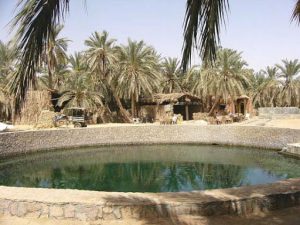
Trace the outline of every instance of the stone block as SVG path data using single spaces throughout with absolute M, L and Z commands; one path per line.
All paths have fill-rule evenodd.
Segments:
M 70 204 L 66 205 L 64 207 L 64 218 L 75 218 L 75 206 Z
M 41 213 L 39 217 L 40 218 L 49 218 L 50 216 L 50 207 L 46 204 L 41 204 L 42 210 L 41 208 Z
M 94 221 L 98 219 L 99 211 L 98 213 L 99 209 L 97 206 L 92 206 L 78 205 L 77 207 L 76 205 L 75 216 L 76 218 L 82 221 Z
M 11 216 L 16 216 L 18 213 L 18 202 L 11 202 L 11 204 L 9 206 L 9 211 Z
M 24 202 L 20 202 L 18 203 L 17 216 L 20 217 L 24 217 L 26 215 L 27 211 L 26 203 Z
M 106 220 L 115 220 L 115 216 L 113 212 L 114 210 L 112 206 L 105 206 L 105 208 L 104 206 L 102 210 L 103 214 L 103 219 Z
M 64 214 L 63 207 L 58 205 L 53 205 L 55 206 L 50 206 L 50 210 L 49 208 L 50 213 L 49 214 L 50 218 L 54 218 L 56 219 L 63 218 L 64 216 Z
M 9 211 L 9 206 L 11 203 L 11 201 L 9 200 L 0 200 L 0 214 L 7 214 Z
M 115 219 L 122 219 L 122 215 L 120 207 L 114 207 L 113 212 Z
M 27 217 L 38 218 L 41 216 L 43 207 L 41 203 L 31 202 L 29 202 L 25 204 L 26 210 L 27 210 L 26 215 Z

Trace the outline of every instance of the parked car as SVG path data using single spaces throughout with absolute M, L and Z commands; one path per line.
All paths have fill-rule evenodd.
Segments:
M 63 111 L 63 114 L 57 115 L 53 118 L 55 126 L 59 126 L 64 123 L 68 124 L 71 123 L 73 124 L 75 128 L 78 127 L 87 127 L 87 124 L 86 111 L 84 108 L 75 107 L 69 108 L 68 108 Z

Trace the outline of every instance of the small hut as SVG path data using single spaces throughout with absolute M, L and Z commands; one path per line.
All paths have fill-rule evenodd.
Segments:
M 143 99 L 140 104 L 140 116 L 150 117 L 154 120 L 158 120 L 167 116 L 171 116 L 173 114 L 180 114 L 183 116 L 183 120 L 193 120 L 193 113 L 197 113 L 201 111 L 201 100 L 200 98 L 189 93 L 171 93 L 169 94 L 158 94 L 154 95 L 152 99 Z
M 247 115 L 245 114 L 252 114 L 253 110 L 252 102 L 250 98 L 251 97 L 249 97 L 245 95 L 241 95 L 233 100 L 229 97 L 227 101 L 227 106 L 226 104 L 222 105 L 221 103 L 220 107 L 224 106 L 223 107 L 225 111 L 225 108 L 228 113 Z
M 252 109 L 251 100 L 250 102 L 250 97 L 249 97 L 245 95 L 242 95 L 236 99 L 236 113 L 246 115 L 246 114 L 251 112 L 252 111 L 251 107 Z

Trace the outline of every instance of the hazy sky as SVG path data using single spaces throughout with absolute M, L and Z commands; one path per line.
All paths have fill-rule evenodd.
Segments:
M 184 17 L 186 0 L 86 0 L 87 4 L 86 9 L 83 0 L 72 0 L 70 14 L 66 17 L 65 28 L 62 35 L 72 40 L 69 47 L 69 52 L 79 51 L 84 49 L 84 41 L 92 32 L 106 30 L 121 43 L 126 43 L 128 37 L 134 40 L 139 40 L 143 39 L 146 43 L 155 47 L 163 56 L 180 57 L 182 48 L 183 38 L 183 21 Z M 268 65 L 272 65 L 280 62 L 283 58 L 291 59 L 300 58 L 300 27 L 290 21 L 292 10 L 296 0 L 230 0 L 231 9 L 228 18 L 226 29 L 224 29 L 221 36 L 222 42 L 222 46 L 232 48 L 243 52 L 243 57 L 249 64 L 249 66 L 257 70 L 265 68 Z M 0 40 L 6 41 L 9 39 L 8 28 L 4 26 L 10 21 L 13 16 L 13 10 L 17 0 L 0 0 Z M 195 64 L 200 62 L 197 57 L 194 62 Z

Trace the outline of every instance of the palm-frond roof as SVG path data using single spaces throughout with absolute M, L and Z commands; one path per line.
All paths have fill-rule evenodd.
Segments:
M 142 102 L 145 103 L 150 103 L 165 104 L 170 103 L 175 104 L 179 102 L 200 102 L 201 100 L 202 99 L 198 97 L 187 92 L 184 92 L 180 93 L 167 93 L 169 94 L 161 93 L 156 94 L 151 98 L 146 98 L 142 99 Z

